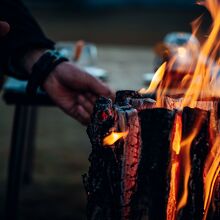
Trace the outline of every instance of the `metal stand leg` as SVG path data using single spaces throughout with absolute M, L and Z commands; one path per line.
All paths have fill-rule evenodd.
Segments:
M 8 172 L 8 176 L 6 202 L 6 220 L 13 220 L 17 219 L 19 200 L 20 191 L 23 174 L 24 155 L 25 151 L 25 139 L 27 130 L 28 116 L 28 112 L 29 110 L 27 106 L 25 106 L 17 105 L 15 109 L 12 134 L 11 143 L 11 150 L 10 154 Z
M 26 136 L 27 134 L 26 140 L 27 140 L 25 164 L 24 171 L 24 179 L 23 181 L 25 185 L 28 185 L 32 183 L 33 178 L 32 173 L 33 175 L 34 158 L 35 154 L 35 143 L 37 120 L 37 107 L 33 106 L 35 107 L 30 107 L 29 116 L 28 122 Z

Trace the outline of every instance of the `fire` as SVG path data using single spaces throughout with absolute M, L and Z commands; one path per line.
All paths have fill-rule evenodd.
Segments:
M 177 162 L 173 162 L 172 164 L 171 171 L 170 190 L 168 199 L 167 210 L 167 219 L 171 220 L 175 220 L 176 218 L 176 204 L 178 188 L 177 178 L 179 167 L 179 163 Z
M 190 175 L 191 167 L 190 153 L 191 145 L 193 141 L 201 127 L 201 124 L 203 120 L 203 117 L 199 117 L 195 124 L 195 129 L 190 132 L 190 135 L 185 138 L 181 141 L 181 149 L 182 167 L 184 176 L 183 185 L 183 191 L 181 196 L 177 205 L 177 212 L 187 204 L 188 192 L 188 183 Z
M 179 157 L 181 146 L 181 142 L 182 136 L 181 138 L 182 130 L 182 116 L 179 114 L 178 113 L 175 119 L 174 126 L 172 134 L 171 149 L 172 154 L 171 157 L 171 165 L 170 184 L 170 189 L 167 206 L 167 219 L 171 220 L 175 220 L 176 219 L 176 215 L 177 209 L 176 210 L 177 205 L 177 201 L 178 185 L 179 174 L 180 164 Z
M 210 11 L 213 17 L 213 27 L 209 35 L 209 36 L 203 45 L 202 45 L 200 53 L 198 57 L 198 61 L 196 66 L 194 72 L 191 83 L 185 95 L 185 97 L 184 101 L 182 105 L 183 107 L 186 106 L 194 107 L 192 103 L 198 100 L 200 96 L 213 95 L 211 94 L 215 93 L 212 89 L 210 83 L 211 79 L 211 71 L 213 67 L 213 62 L 210 60 L 215 60 L 218 55 L 219 47 L 219 42 L 220 20 L 220 5 L 218 1 L 219 0 L 208 0 L 204 2 L 204 3 Z M 219 71 L 219 67 L 218 65 L 218 69 Z
M 181 98 L 181 102 L 178 106 L 179 111 L 183 110 L 185 107 L 196 108 L 197 104 L 199 100 L 213 100 L 213 98 L 220 99 L 220 60 L 219 56 L 220 42 L 220 0 L 206 0 L 198 2 L 209 10 L 212 17 L 212 23 L 207 39 L 199 46 L 195 46 L 194 39 L 199 31 L 200 24 L 202 23 L 202 16 L 195 20 L 192 24 L 192 36 L 185 45 L 177 47 L 172 55 L 157 71 L 148 89 L 141 89 L 139 93 L 156 93 L 156 107 L 161 108 L 166 108 L 166 103 L 164 103 L 164 97 Z M 187 137 L 182 137 L 181 117 L 177 116 L 174 124 L 171 150 L 170 183 L 170 191 L 167 206 L 167 220 L 175 220 L 179 211 L 187 204 L 189 179 L 190 178 L 191 166 L 190 152 L 192 143 L 200 131 L 202 120 L 200 117 L 195 123 L 193 129 Z M 206 220 L 208 211 L 211 201 L 214 187 L 216 179 L 220 171 L 220 137 L 219 130 L 214 141 L 210 141 L 211 149 L 209 154 L 205 163 L 204 174 L 204 216 L 203 220 Z M 183 187 L 182 192 L 177 192 L 178 188 L 177 184 L 180 180 Z M 182 174 L 182 179 L 179 178 L 179 169 Z
M 176 153 L 174 154 L 179 155 L 181 147 L 180 144 L 181 146 L 181 140 L 182 136 L 181 138 L 182 132 L 182 117 L 179 115 L 177 115 L 175 121 L 174 126 L 175 124 L 174 137 L 172 143 L 172 150 Z
M 124 132 L 113 132 L 109 135 L 104 138 L 103 140 L 103 144 L 104 146 L 108 146 L 112 145 L 117 141 L 122 138 L 126 138 L 128 134 L 128 131 Z
M 154 76 L 148 89 L 145 89 L 143 88 L 140 90 L 139 91 L 140 94 L 144 94 L 151 93 L 155 92 L 159 84 L 163 78 L 165 72 L 166 66 L 166 62 L 164 63 L 159 67 Z
M 213 187 L 214 189 L 215 182 L 220 172 L 220 139 L 219 135 L 216 139 L 211 151 L 211 152 L 208 157 L 206 163 L 206 167 L 204 171 L 204 193 L 205 191 L 204 200 L 204 209 L 205 215 L 204 213 L 204 218 L 205 220 L 208 212 L 208 209 L 210 204 L 213 192 Z

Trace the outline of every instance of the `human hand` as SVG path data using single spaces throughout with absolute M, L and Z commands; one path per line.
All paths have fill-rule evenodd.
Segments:
M 7 22 L 1 21 L 0 22 L 0 37 L 3 37 L 4 36 L 9 32 L 10 28 L 9 24 Z
M 114 99 L 114 93 L 107 85 L 76 67 L 73 63 L 69 62 L 63 62 L 56 67 L 50 74 L 46 80 L 43 86 L 53 101 L 65 112 L 72 117 L 76 119 L 83 124 L 86 125 L 90 122 L 90 115 L 92 114 L 94 105 L 97 97 L 102 96 L 109 97 Z
M 50 73 L 43 86 L 46 91 L 50 97 L 63 111 L 83 124 L 86 125 L 89 123 L 90 119 L 96 99 L 100 96 L 108 97 L 114 99 L 114 92 L 104 83 L 85 72 L 79 69 L 74 63 L 70 62 L 63 62 L 56 66 L 54 70 Z M 33 65 L 42 55 L 46 49 L 34 49 L 26 53 L 23 60 L 23 65 L 27 72 L 31 74 Z

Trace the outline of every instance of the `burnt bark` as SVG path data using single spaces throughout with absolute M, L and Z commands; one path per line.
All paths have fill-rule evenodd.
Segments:
M 88 173 L 83 177 L 84 183 L 88 198 L 87 209 L 87 219 L 92 220 L 159 220 L 166 220 L 166 212 L 170 183 L 171 141 L 171 134 L 177 111 L 171 104 L 169 109 L 155 107 L 155 100 L 152 99 L 154 95 L 142 96 L 134 91 L 121 91 L 117 93 L 116 101 L 113 105 L 110 100 L 103 98 L 99 99 L 94 110 L 92 121 L 87 130 L 92 146 L 92 151 L 89 158 L 90 166 Z M 196 123 L 198 126 L 198 132 L 192 141 L 190 153 L 191 168 L 188 186 L 188 196 L 187 205 L 182 208 L 178 213 L 177 220 L 202 220 L 203 216 L 203 172 L 206 159 L 210 151 L 210 111 L 197 108 L 192 109 L 187 107 L 182 110 L 182 139 L 187 137 L 194 131 Z M 219 177 L 216 185 L 212 204 L 207 219 L 212 220 L 219 219 L 220 195 Z M 111 146 L 103 146 L 103 138 L 113 131 L 129 131 L 128 137 L 119 140 Z M 183 170 L 180 170 L 180 178 L 183 179 Z M 184 156 L 180 156 L 180 163 L 184 161 Z M 182 192 L 183 186 L 180 185 L 179 192 Z M 213 106 L 206 103 L 206 106 Z M 178 199 L 182 195 L 178 194 Z
M 203 203 L 204 205 L 203 196 L 203 171 L 206 158 L 208 154 L 210 148 L 209 141 L 209 119 L 210 115 L 209 112 L 197 109 L 184 108 L 182 115 L 183 117 L 183 129 L 182 133 L 184 138 L 189 136 L 193 131 L 196 127 L 195 126 L 200 119 L 201 123 L 197 126 L 199 130 L 191 145 L 190 152 L 191 168 L 188 186 L 188 196 L 187 205 L 181 210 L 179 216 L 178 214 L 178 219 L 197 220 L 201 220 L 203 216 Z
M 137 190 L 132 201 L 132 210 L 131 219 L 143 219 L 146 215 L 150 219 L 165 219 L 166 210 L 167 186 L 167 172 L 170 160 L 170 155 L 169 151 L 170 145 L 170 130 L 171 130 L 175 114 L 175 112 L 164 109 L 147 109 L 139 113 L 140 121 L 141 119 L 141 138 L 142 142 L 141 153 L 141 157 L 138 170 L 137 183 Z

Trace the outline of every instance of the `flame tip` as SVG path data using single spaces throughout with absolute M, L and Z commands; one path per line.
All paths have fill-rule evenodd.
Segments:
M 105 137 L 104 137 L 103 141 L 103 145 L 106 146 L 110 146 L 115 144 L 115 141 L 116 143 L 119 139 L 124 138 L 126 138 L 128 134 L 128 129 L 127 131 L 121 132 L 116 132 L 114 131 L 110 133 L 110 134 Z

